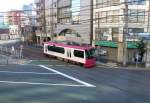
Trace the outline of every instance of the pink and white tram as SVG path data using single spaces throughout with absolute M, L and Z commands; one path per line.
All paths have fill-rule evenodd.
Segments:
M 95 55 L 95 49 L 91 46 L 83 46 L 77 45 L 67 44 L 56 42 L 45 42 L 44 45 L 44 54 L 47 55 L 54 56 L 59 58 L 63 58 L 61 59 L 66 60 L 74 62 L 79 64 L 83 64 L 84 67 L 89 68 L 95 66 L 96 62 Z

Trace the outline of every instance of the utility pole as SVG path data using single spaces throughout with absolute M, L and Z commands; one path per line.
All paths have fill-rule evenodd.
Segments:
M 55 5 L 53 0 L 52 0 L 51 7 L 51 15 L 50 16 L 51 20 L 50 18 L 51 22 L 50 20 L 51 24 L 50 27 L 51 25 L 51 40 L 54 34 L 53 30 L 54 32 L 54 26 L 53 28 L 54 24 L 53 21 L 54 21 L 53 17 L 54 19 L 54 14 L 53 10 L 54 10 L 53 6 Z
M 128 4 L 126 1 L 125 3 L 124 6 L 125 4 L 124 15 L 124 21 L 125 25 L 124 23 L 124 28 L 123 31 L 124 29 L 123 36 L 123 66 L 126 66 L 127 64 L 127 44 L 126 37 L 128 34 Z
M 90 0 L 91 7 L 90 8 L 91 15 L 90 16 L 90 43 L 92 46 L 93 36 L 93 0 Z
M 43 24 L 44 30 L 44 32 L 46 36 L 46 42 L 47 40 L 47 32 L 46 19 L 46 9 L 47 11 L 46 6 L 46 0 L 43 0 L 43 10 L 44 16 L 43 14 L 44 18 L 43 16 L 43 22 L 44 26 Z
M 148 69 L 150 66 L 150 41 L 148 40 L 146 40 L 146 65 L 145 65 Z M 149 30 L 150 26 L 150 0 L 148 0 L 149 2 L 148 16 L 148 23 L 147 28 L 147 32 L 150 32 Z
M 150 0 L 147 1 L 149 1 L 149 5 L 148 14 L 148 21 L 147 28 L 147 32 L 149 32 L 150 22 Z
M 96 39 L 100 40 L 100 33 L 99 35 L 100 29 L 100 13 L 98 13 L 98 31 L 97 35 L 99 36 L 97 36 L 98 38 Z

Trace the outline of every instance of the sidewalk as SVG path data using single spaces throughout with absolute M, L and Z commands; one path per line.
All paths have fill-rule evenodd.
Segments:
M 18 39 L 14 39 L 16 40 L 0 40 L 0 44 L 4 44 L 15 43 L 21 41 Z
M 124 67 L 119 64 L 110 62 L 104 63 L 103 63 L 99 61 L 96 62 L 97 66 L 101 67 L 102 66 L 110 68 L 117 68 L 115 69 L 119 68 L 117 69 L 123 69 L 136 70 L 150 70 L 150 68 L 143 67 L 139 66 L 136 67 L 135 65 L 128 65 L 125 67 Z
M 25 59 L 21 58 L 23 59 L 19 58 L 13 58 L 11 55 L 9 56 L 4 55 L 0 54 L 0 65 L 4 65 L 17 64 L 27 64 L 29 60 Z

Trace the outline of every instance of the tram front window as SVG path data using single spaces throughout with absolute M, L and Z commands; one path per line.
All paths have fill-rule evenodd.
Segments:
M 89 49 L 91 50 L 86 50 L 86 58 L 90 59 L 95 58 L 95 49 Z

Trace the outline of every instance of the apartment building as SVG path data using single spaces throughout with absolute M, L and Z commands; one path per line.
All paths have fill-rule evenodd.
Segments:
M 25 5 L 24 4 L 22 8 L 24 15 L 26 15 L 27 18 L 26 19 L 28 18 L 29 20 L 29 25 L 31 26 L 35 26 L 36 21 L 35 16 L 36 12 L 35 9 L 35 5 L 31 3 L 32 4 Z
M 138 33 L 149 32 L 150 29 L 148 27 L 148 15 L 149 5 L 149 1 L 145 0 L 94 0 L 94 22 L 93 20 L 94 25 L 93 29 L 94 29 L 93 35 L 95 45 L 98 45 L 106 49 L 107 51 L 107 58 L 111 59 L 109 60 L 114 60 L 120 62 L 124 61 L 123 60 L 123 46 L 124 48 L 123 40 L 124 36 L 126 38 L 128 51 L 127 52 L 127 60 L 131 62 L 136 51 L 135 41 L 137 41 L 137 37 L 136 39 Z
M 43 38 L 46 38 L 46 27 L 44 26 L 46 26 L 45 22 L 46 24 L 45 11 L 45 0 L 35 0 L 34 2 L 36 6 L 35 9 L 36 7 L 36 25 L 37 29 L 36 34 L 38 44 L 39 43 L 43 43 L 41 42 L 45 39 Z
M 24 5 L 23 5 L 22 9 L 23 11 L 21 19 L 22 23 L 21 21 L 21 28 L 23 39 L 23 40 L 28 41 L 30 41 L 33 37 L 34 34 L 35 36 L 35 29 L 34 31 L 36 21 L 35 17 L 36 11 L 34 9 L 35 5 L 31 3 L 32 4 Z
M 8 22 L 9 25 L 20 25 L 21 23 L 21 19 L 22 11 L 18 10 L 11 10 L 13 11 L 8 11 L 6 15 Z
M 21 19 L 26 17 L 24 15 L 23 17 L 23 12 L 20 10 L 13 10 L 11 11 L 7 11 L 9 12 L 5 13 L 4 18 L 4 24 L 9 25 L 9 30 L 10 32 L 9 33 L 10 39 L 14 39 L 22 37 L 21 36 L 21 27 L 24 21 Z
M 90 38 L 91 32 L 90 28 L 91 26 L 90 19 L 91 21 L 90 13 L 91 11 L 90 0 L 42 0 L 36 0 L 37 10 L 40 10 L 40 12 L 37 11 L 37 19 L 38 25 L 46 28 L 45 36 L 50 38 L 51 39 L 56 39 L 56 35 L 58 37 L 65 37 L 65 40 L 75 40 L 84 43 L 90 43 Z M 41 31 L 40 28 L 37 32 L 37 34 L 42 34 L 41 32 L 42 28 L 41 27 Z M 41 12 L 43 6 L 41 5 L 45 5 L 44 14 L 42 10 Z M 46 18 L 43 21 L 40 19 L 44 19 L 44 17 Z M 45 24 L 42 26 L 42 22 Z M 43 3 L 40 3 L 41 2 Z M 45 16 L 44 15 L 45 13 Z M 61 39 L 62 41 L 62 38 Z

